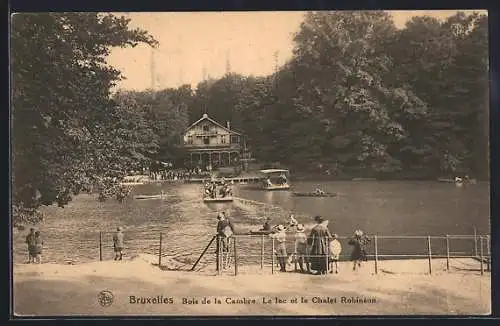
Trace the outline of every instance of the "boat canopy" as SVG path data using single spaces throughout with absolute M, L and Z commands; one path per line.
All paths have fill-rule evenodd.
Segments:
M 260 172 L 265 174 L 278 173 L 289 173 L 289 171 L 285 169 L 263 169 L 265 170 L 260 170 Z

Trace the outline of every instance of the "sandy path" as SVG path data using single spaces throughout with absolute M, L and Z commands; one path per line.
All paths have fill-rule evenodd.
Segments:
M 427 261 L 385 261 L 380 263 L 378 275 L 373 273 L 373 266 L 370 262 L 359 271 L 353 273 L 347 264 L 341 264 L 341 273 L 324 276 L 305 275 L 296 273 L 251 275 L 241 269 L 243 275 L 210 276 L 187 272 L 163 271 L 151 265 L 155 258 L 143 255 L 130 261 L 118 262 L 109 261 L 75 265 L 44 264 L 40 265 L 14 265 L 14 311 L 19 315 L 49 316 L 54 315 L 300 315 L 382 315 L 425 314 L 436 315 L 489 314 L 491 309 L 491 282 L 489 272 L 481 276 L 477 270 L 478 262 L 464 260 L 453 264 L 468 268 L 461 268 L 446 272 L 442 261 L 433 262 L 433 275 L 426 275 Z M 171 297 L 174 303 L 162 303 L 130 304 L 130 297 L 152 297 L 163 296 L 167 302 Z M 112 291 L 114 298 L 112 305 L 103 308 L 96 298 L 101 290 Z M 249 304 L 234 304 L 229 301 L 243 298 L 256 301 Z M 182 304 L 183 298 L 199 302 L 195 304 Z M 210 300 L 210 304 L 202 303 L 203 298 Z M 276 298 L 287 301 L 278 304 Z M 351 302 L 357 300 L 366 300 L 366 302 Z M 318 297 L 324 301 L 319 303 Z

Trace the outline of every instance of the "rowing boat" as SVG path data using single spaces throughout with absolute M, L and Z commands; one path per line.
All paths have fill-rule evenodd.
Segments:
M 134 196 L 134 199 L 142 200 L 147 199 L 162 199 L 168 196 L 161 194 L 159 195 L 138 195 Z
M 210 203 L 225 202 L 231 202 L 233 201 L 233 197 L 220 197 L 214 198 L 206 197 L 202 200 L 206 203 Z
M 308 197 L 335 197 L 338 195 L 335 193 L 326 193 L 308 192 L 293 192 L 294 197 L 295 196 Z

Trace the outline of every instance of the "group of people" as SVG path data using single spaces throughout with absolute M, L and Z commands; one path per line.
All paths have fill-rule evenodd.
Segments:
M 329 269 L 331 273 L 339 273 L 338 263 L 342 248 L 337 235 L 329 232 L 328 225 L 328 220 L 324 220 L 321 216 L 314 216 L 316 224 L 311 230 L 308 236 L 306 235 L 304 225 L 296 223 L 296 219 L 291 215 L 287 225 L 277 225 L 277 231 L 270 234 L 277 242 L 277 248 L 276 253 L 280 267 L 280 271 L 285 272 L 290 257 L 299 265 L 300 271 L 304 273 L 308 273 L 318 275 L 326 274 Z M 371 240 L 360 230 L 356 230 L 352 238 L 347 243 L 353 247 L 351 258 L 353 262 L 353 270 L 360 267 L 362 261 L 367 260 L 366 249 L 366 245 Z M 287 236 L 286 231 L 295 225 L 294 244 L 294 254 L 289 257 L 286 246 Z
M 211 198 L 217 198 L 218 195 L 222 198 L 228 197 L 232 196 L 232 190 L 229 184 L 222 179 L 221 184 L 219 185 L 214 181 L 205 184 L 204 188 L 205 196 L 207 196 Z
M 265 222 L 260 231 L 267 231 L 272 238 L 276 241 L 275 254 L 278 260 L 281 272 L 286 272 L 286 268 L 289 263 L 293 262 L 297 263 L 302 273 L 306 273 L 318 275 L 324 275 L 328 271 L 338 273 L 339 269 L 338 263 L 342 247 L 337 235 L 330 232 L 328 228 L 328 221 L 320 216 L 315 216 L 314 220 L 317 224 L 311 229 L 310 234 L 306 235 L 304 225 L 299 223 L 292 213 L 290 214 L 289 219 L 282 224 L 272 226 L 270 217 L 266 218 Z M 353 271 L 357 268 L 361 267 L 361 261 L 367 261 L 366 246 L 370 240 L 361 230 L 356 230 L 353 236 L 348 240 L 348 244 L 352 247 L 351 260 L 353 263 Z M 231 237 L 235 232 L 233 224 L 224 211 L 218 215 L 217 231 L 220 241 L 217 246 L 217 251 L 227 252 L 229 248 L 228 244 Z M 293 233 L 294 245 L 294 251 L 292 255 L 288 255 L 286 246 L 288 238 L 288 233 L 291 229 Z
M 28 247 L 28 263 L 37 263 L 41 264 L 42 262 L 43 240 L 40 231 L 35 231 L 35 229 L 31 228 L 29 233 L 26 237 L 26 243 Z

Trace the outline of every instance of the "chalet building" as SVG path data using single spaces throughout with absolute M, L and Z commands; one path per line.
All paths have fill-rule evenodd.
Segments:
M 201 118 L 192 124 L 184 131 L 182 139 L 182 146 L 186 153 L 186 166 L 193 167 L 199 167 L 203 169 L 210 168 L 237 166 L 241 164 L 242 155 L 245 155 L 242 134 L 230 128 L 229 122 L 224 126 L 212 119 L 205 113 Z

